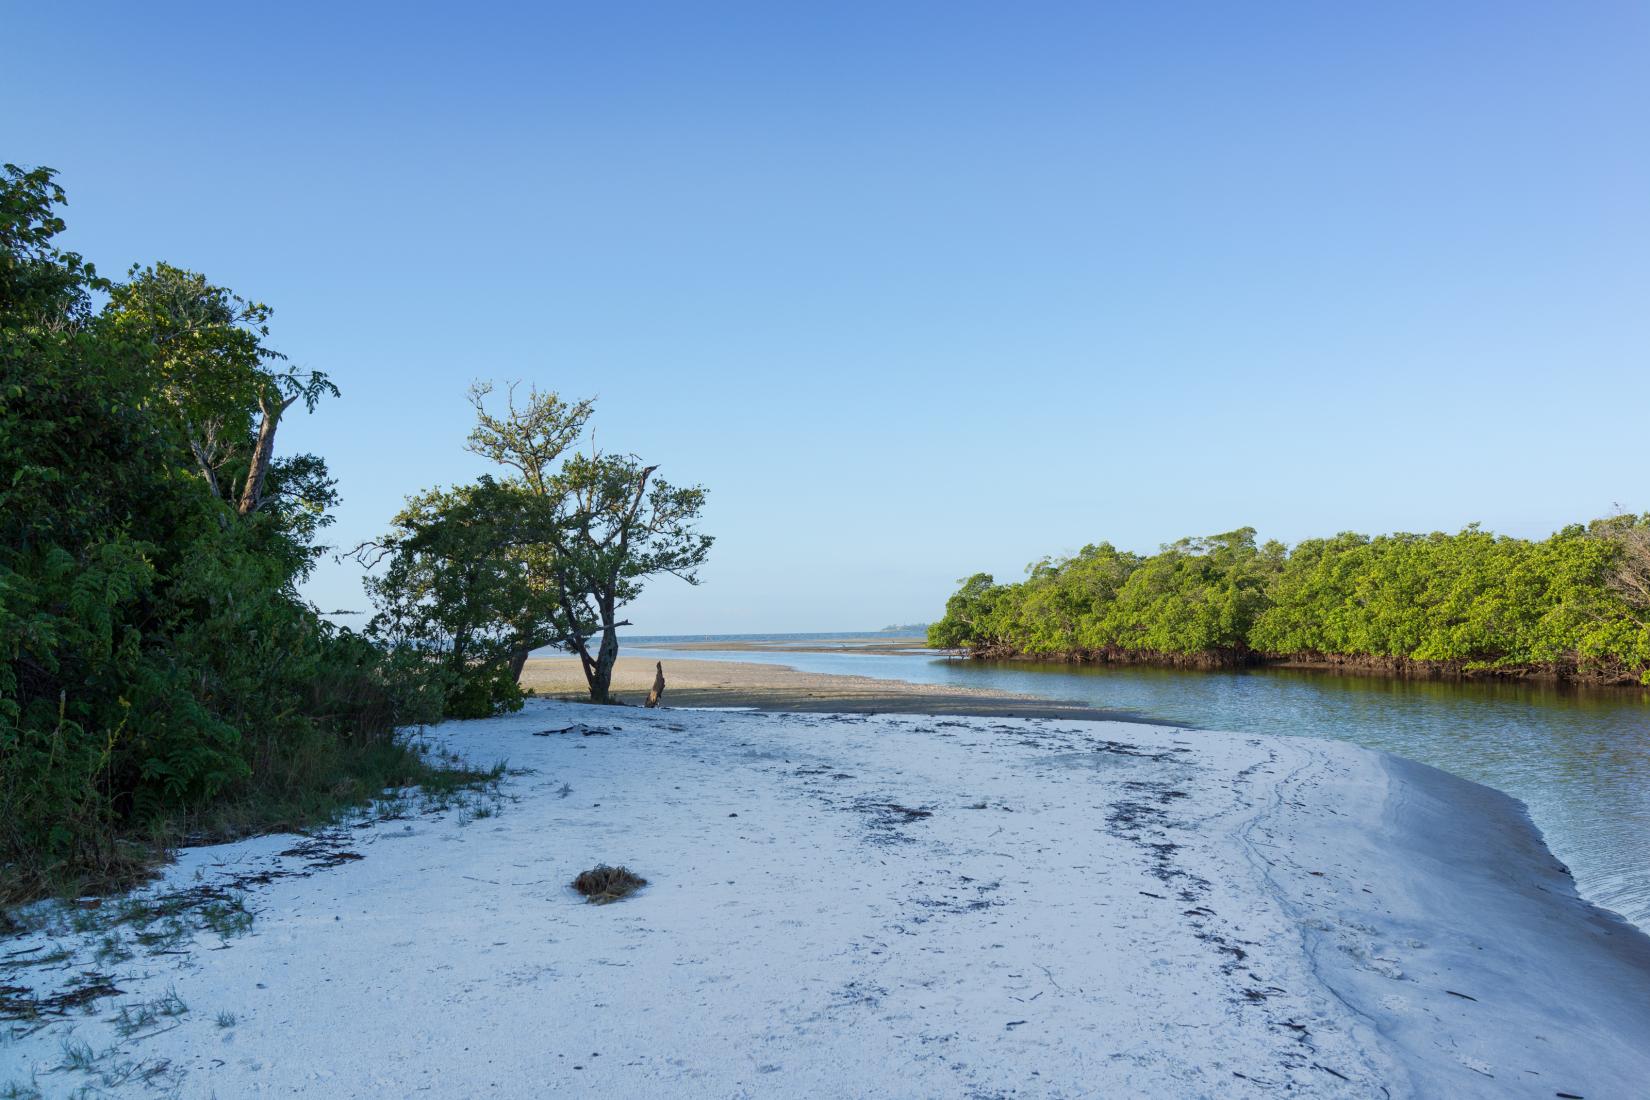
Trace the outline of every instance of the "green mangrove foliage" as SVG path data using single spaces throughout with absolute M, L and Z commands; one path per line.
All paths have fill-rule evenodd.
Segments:
M 1602 682 L 1650 682 L 1650 520 L 1626 515 L 1568 527 L 1541 541 L 1495 535 L 1474 525 L 1454 534 L 1340 535 L 1304 541 L 1291 549 L 1275 541 L 1257 545 L 1253 528 L 1170 544 L 1148 557 L 1119 550 L 1107 543 L 1085 547 L 1073 557 L 1038 561 L 1020 582 L 998 585 L 988 573 L 966 578 L 928 634 L 931 646 L 966 649 L 977 655 L 1231 665 L 1277 660 L 1362 664 L 1403 672 L 1546 676 Z
M 0 902 L 71 884 L 78 874 L 107 881 L 132 871 L 159 841 L 186 831 L 227 832 L 292 823 L 416 774 L 419 761 L 392 737 L 396 723 L 427 712 L 419 686 L 386 651 L 322 621 L 296 594 L 316 559 L 337 493 L 321 457 L 275 453 L 282 417 L 338 392 L 322 374 L 293 369 L 267 344 L 269 308 L 240 298 L 193 273 L 162 264 L 133 270 L 123 283 L 104 279 L 80 256 L 57 247 L 64 195 L 50 170 L 6 166 L 0 174 Z

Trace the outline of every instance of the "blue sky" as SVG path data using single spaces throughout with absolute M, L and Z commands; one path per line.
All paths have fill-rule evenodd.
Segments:
M 1621 507 L 1650 510 L 1645 442 L 1650 380 L 1650 9 L 1634 2 L 1526 3 L 1426 3 L 468 5 L 4 5 L 0 159 L 57 167 L 70 194 L 70 241 L 109 272 L 163 258 L 274 305 L 276 346 L 335 377 L 345 396 L 283 427 L 282 445 L 324 454 L 345 495 L 333 540 L 346 545 L 380 532 L 406 494 L 482 472 L 463 450 L 470 380 L 522 378 L 570 396 L 597 395 L 600 440 L 712 490 L 704 526 L 719 539 L 699 589 L 661 579 L 631 611 L 642 633 L 853 629 L 934 617 L 958 577 L 982 568 L 1012 578 L 1032 559 L 1103 539 L 1134 549 L 1248 524 L 1285 541 L 1341 530 L 1451 530 L 1471 521 L 1529 536 Z M 323 607 L 364 607 L 356 565 L 325 566 L 307 590 Z

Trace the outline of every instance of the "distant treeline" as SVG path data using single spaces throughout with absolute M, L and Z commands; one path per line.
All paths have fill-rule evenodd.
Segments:
M 984 572 L 965 579 L 927 635 L 931 645 L 988 657 L 1032 657 L 1095 662 L 1135 662 L 1227 667 L 1276 662 L 1340 665 L 1403 675 L 1523 676 L 1604 683 L 1650 683 L 1650 520 L 1650 515 L 1615 517 L 1567 527 L 1542 541 L 1499 536 L 1473 525 L 1455 534 L 1342 535 L 1304 541 L 1291 549 L 1276 541 L 1257 545 L 1253 528 L 1176 542 L 1144 557 L 1101 542 L 1065 559 L 1046 559 L 1031 566 L 1024 581 L 999 585 Z

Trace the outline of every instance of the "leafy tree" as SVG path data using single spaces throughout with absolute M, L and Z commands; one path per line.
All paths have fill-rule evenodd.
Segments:
M 266 346 L 272 309 L 212 285 L 201 275 L 163 263 L 132 269 L 127 283 L 114 287 L 104 320 L 116 338 L 145 345 L 161 404 L 168 410 L 212 493 L 231 502 L 243 518 L 264 506 L 280 417 L 300 400 L 311 412 L 322 396 L 338 396 L 338 389 L 323 373 L 287 368 L 285 356 Z M 288 460 L 285 481 L 315 486 L 315 456 L 302 456 L 302 461 Z
M 984 601 L 986 596 L 996 588 L 993 575 L 981 572 L 959 581 L 960 589 L 947 600 L 944 615 L 928 627 L 927 640 L 929 646 L 937 648 L 980 648 L 987 636 L 983 626 L 990 613 Z
M 468 716 L 519 705 L 519 679 L 529 652 L 554 645 L 579 656 L 593 702 L 609 702 L 623 606 L 636 598 L 649 578 L 668 573 L 693 584 L 713 540 L 695 529 L 706 496 L 703 487 L 672 487 L 634 455 L 576 451 L 594 409 L 591 401 L 570 402 L 533 388 L 519 404 L 513 389 L 498 414 L 487 408 L 492 386 L 477 383 L 470 395 L 478 420 L 467 447 L 502 468 L 502 477 L 485 476 L 472 486 L 433 490 L 411 498 L 386 537 L 356 549 L 363 562 L 386 567 L 368 586 L 378 611 L 372 626 L 376 637 L 409 646 L 440 670 L 449 715 Z
M 516 670 L 532 645 L 555 644 L 579 656 L 593 702 L 609 703 L 612 671 L 618 655 L 617 628 L 631 624 L 619 618 L 619 610 L 638 596 L 649 578 L 666 573 L 693 584 L 714 540 L 696 529 L 707 494 L 701 486 L 676 487 L 655 476 L 657 465 L 646 465 L 634 454 L 572 451 L 592 415 L 593 401 L 567 402 L 555 394 L 532 389 L 519 406 L 512 388 L 501 413 L 490 412 L 486 404 L 493 387 L 483 383 L 471 388 L 478 422 L 469 439 L 469 449 L 516 473 L 508 481 L 537 504 L 542 541 L 515 549 L 538 600 L 554 602 L 558 615 L 541 614 L 517 631 Z M 589 642 L 598 639 L 594 654 Z
M 1182 655 L 1224 653 L 1228 659 L 1238 659 L 1247 648 L 1247 634 L 1257 613 L 1265 606 L 1268 577 L 1281 560 L 1282 547 L 1272 544 L 1257 550 L 1252 527 L 1200 539 L 1182 539 L 1140 563 L 1118 590 L 1102 621 L 1102 635 L 1121 648 Z
M 1106 628 L 1104 612 L 1115 603 L 1130 577 L 1140 568 L 1141 560 L 1137 555 L 1117 551 L 1110 543 L 1086 546 L 1075 557 L 1067 559 L 1044 559 L 1029 568 L 1016 620 L 1018 633 L 1025 638 L 1024 652 L 1057 655 L 1079 650 L 1115 649 L 1115 641 Z

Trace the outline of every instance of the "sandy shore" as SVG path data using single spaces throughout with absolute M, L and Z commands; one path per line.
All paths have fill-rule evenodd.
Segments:
M 883 635 L 824 639 L 746 641 L 717 638 L 701 641 L 684 641 L 632 643 L 624 648 L 633 650 L 662 649 L 681 651 L 688 650 L 765 652 L 902 654 L 928 650 L 927 642 L 920 638 Z
M 765 711 L 920 714 L 1062 718 L 1102 720 L 1122 717 L 1091 706 L 1016 695 L 989 690 L 803 672 L 780 665 L 713 660 L 667 659 L 663 661 L 667 681 L 666 704 L 672 707 L 697 708 L 749 707 Z M 571 699 L 583 698 L 587 687 L 578 660 L 570 656 L 528 660 L 521 683 L 542 696 Z M 623 702 L 638 704 L 644 700 L 655 678 L 655 657 L 621 655 L 615 669 L 613 691 Z
M 1427 768 L 1339 742 L 1063 720 L 616 709 L 534 700 L 516 715 L 435 727 L 435 746 L 473 761 L 510 761 L 496 796 L 435 807 L 417 802 L 307 838 L 269 837 L 189 850 L 144 897 L 157 915 L 143 927 L 71 907 L 0 943 L 0 1007 L 15 1006 L 0 1047 L 0 1095 L 397 1097 L 1011 1097 L 1458 1098 L 1642 1096 L 1650 1069 L 1650 938 L 1580 899 L 1514 799 Z M 596 861 L 630 866 L 649 885 L 616 905 L 590 906 L 568 884 Z M 175 899 L 194 900 L 205 923 L 172 928 Z

